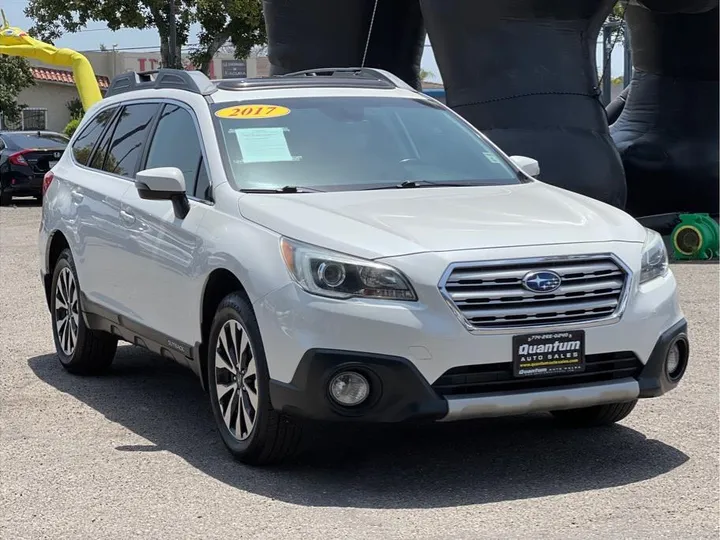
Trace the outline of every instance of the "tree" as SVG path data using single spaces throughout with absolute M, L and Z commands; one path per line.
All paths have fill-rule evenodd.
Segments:
M 160 36 L 162 65 L 169 65 L 169 29 L 168 2 L 164 0 L 75 0 L 71 2 L 64 0 L 31 0 L 24 11 L 26 16 L 35 20 L 35 26 L 29 30 L 31 34 L 50 43 L 65 33 L 72 33 L 82 30 L 91 20 L 105 23 L 109 30 L 116 31 L 122 28 L 130 28 L 139 29 L 156 28 Z M 195 0 L 172 0 L 176 2 L 177 22 L 177 43 L 179 48 L 187 43 L 189 28 L 194 20 L 194 12 Z
M 229 42 L 234 48 L 234 56 L 238 59 L 247 58 L 255 47 L 266 43 L 267 38 L 261 0 L 197 0 L 196 17 L 202 29 L 198 36 L 199 46 L 190 55 L 194 65 L 198 66 L 201 71 L 207 74 L 211 60 L 215 54 Z
M 33 86 L 35 82 L 28 62 L 23 57 L 13 57 L 0 55 L 0 112 L 3 118 L 3 124 L 7 123 L 13 124 L 19 121 L 21 112 L 24 106 L 17 102 L 17 97 L 23 89 Z
M 608 17 L 606 23 L 621 23 L 624 19 L 627 2 L 623 0 L 620 0 L 614 5 L 611 13 Z M 620 24 L 612 30 L 612 35 L 614 42 L 617 42 L 624 37 L 624 27 Z
M 428 81 L 428 79 L 434 78 L 435 74 L 434 73 L 430 71 L 425 69 L 421 69 L 419 72 L 419 77 L 422 82 L 424 82 Z
M 78 98 L 74 98 L 67 102 L 66 105 L 70 113 L 70 119 L 81 119 L 84 115 L 84 109 L 81 100 Z

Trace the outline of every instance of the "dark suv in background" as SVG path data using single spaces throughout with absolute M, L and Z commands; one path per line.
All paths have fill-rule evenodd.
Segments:
M 54 166 L 62 155 L 69 140 L 64 134 L 46 131 L 5 131 L 0 133 L 0 206 L 5 206 L 11 203 L 13 196 L 33 196 L 40 199 L 44 174 Z

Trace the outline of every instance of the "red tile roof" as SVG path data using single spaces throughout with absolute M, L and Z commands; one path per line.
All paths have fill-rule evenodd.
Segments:
M 75 84 L 75 81 L 72 72 L 50 68 L 32 66 L 31 69 L 33 77 L 38 81 L 58 83 L 69 84 Z M 108 77 L 100 76 L 95 76 L 102 90 L 107 89 L 109 86 L 110 82 Z

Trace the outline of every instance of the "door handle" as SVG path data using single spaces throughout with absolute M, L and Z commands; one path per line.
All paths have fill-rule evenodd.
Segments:
M 74 202 L 79 204 L 83 201 L 84 197 L 80 192 L 74 190 L 72 191 L 71 192 L 71 197 Z
M 135 221 L 135 216 L 131 213 L 124 210 L 120 210 L 120 217 L 123 222 L 128 225 L 132 225 Z

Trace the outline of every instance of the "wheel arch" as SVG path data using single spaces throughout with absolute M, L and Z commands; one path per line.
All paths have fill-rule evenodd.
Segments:
M 49 310 L 50 308 L 50 301 L 51 287 L 55 266 L 60 255 L 65 249 L 71 249 L 68 241 L 64 234 L 60 231 L 54 231 L 51 235 L 46 254 L 46 267 L 48 270 L 44 277 L 44 285 L 46 300 Z
M 225 268 L 216 268 L 209 275 L 204 285 L 200 310 L 200 319 L 201 341 L 199 348 L 199 356 L 198 361 L 199 365 L 201 382 L 203 389 L 207 389 L 207 360 L 210 330 L 215 313 L 220 303 L 229 293 L 240 293 L 250 303 L 246 289 L 236 274 Z

